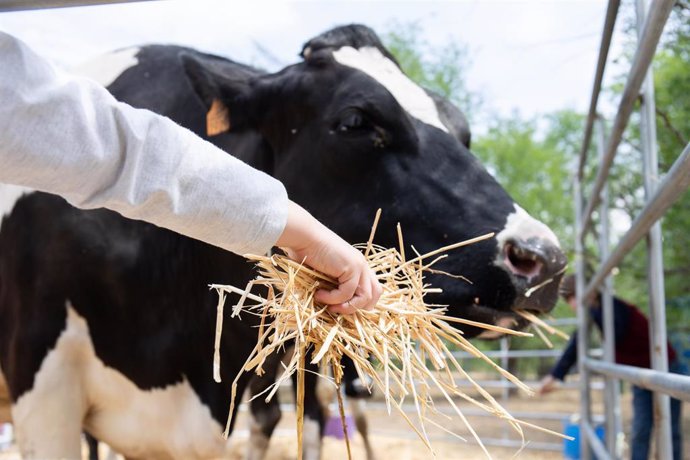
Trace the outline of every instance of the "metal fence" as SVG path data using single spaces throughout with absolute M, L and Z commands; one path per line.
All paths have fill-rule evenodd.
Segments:
M 576 216 L 576 254 L 578 321 L 580 330 L 578 348 L 581 389 L 581 452 L 584 459 L 590 459 L 592 452 L 600 459 L 620 458 L 621 453 L 616 441 L 621 430 L 617 382 L 623 380 L 654 392 L 657 456 L 661 459 L 672 459 L 669 395 L 690 402 L 690 378 L 668 373 L 667 342 L 661 232 L 659 219 L 690 185 L 690 143 L 683 151 L 663 179 L 659 180 L 656 144 L 654 94 L 650 64 L 673 6 L 674 0 L 655 0 L 648 9 L 645 0 L 636 0 L 638 44 L 613 124 L 607 137 L 601 117 L 597 116 L 597 105 L 613 31 L 620 4 L 619 0 L 610 0 L 608 6 L 585 133 L 574 184 Z M 648 264 L 651 370 L 615 364 L 613 313 L 610 273 L 643 237 L 647 242 Z M 640 125 L 643 169 L 646 204 L 615 248 L 609 253 L 607 180 L 611 166 L 635 105 L 641 98 Z M 589 354 L 589 329 L 587 308 L 584 300 L 601 291 L 604 322 L 604 356 L 600 361 Z M 604 443 L 596 436 L 592 421 L 589 382 L 593 373 L 606 378 L 606 438 Z M 592 214 L 598 206 L 600 223 L 600 264 L 591 279 L 585 280 L 584 253 L 585 237 L 592 228 Z M 594 130 L 599 154 L 597 175 L 586 206 L 583 195 L 584 170 Z
M 488 446 L 560 452 L 565 450 L 563 441 L 557 438 L 547 441 L 534 441 L 524 442 L 507 423 L 503 423 L 503 427 L 481 435 L 482 444 Z M 484 389 L 493 393 L 504 407 L 509 407 L 511 400 L 515 397 L 510 393 L 517 388 L 513 383 L 504 378 L 485 379 L 485 374 L 471 370 L 473 362 L 482 362 L 475 355 L 460 350 L 452 353 L 473 376 L 473 380 Z M 509 359 L 530 360 L 548 358 L 554 360 L 561 356 L 563 350 L 550 348 L 532 349 L 511 349 L 507 336 L 499 339 L 500 345 L 498 350 L 483 351 L 484 354 L 505 369 L 509 369 Z M 573 413 L 562 409 L 552 410 L 544 409 L 547 405 L 536 405 L 532 410 L 510 410 L 511 415 L 518 419 L 528 421 L 540 426 L 547 422 L 570 423 Z M 493 414 L 477 408 L 463 406 L 462 411 L 465 416 L 494 418 Z M 561 318 L 547 321 L 548 324 L 559 328 L 577 325 L 577 318 Z M 581 383 L 576 377 L 560 384 L 560 390 L 578 391 Z M 377 401 L 367 402 L 367 409 L 382 412 L 386 411 L 385 403 Z M 433 441 L 457 441 L 455 437 L 443 434 L 428 437 Z M 593 381 L 588 382 L 591 391 L 601 391 L 605 388 L 601 380 Z M 417 438 L 416 433 L 396 431 L 394 436 L 404 438 Z M 402 408 L 413 419 L 417 411 L 412 403 Z M 373 434 L 391 435 L 390 430 L 371 428 Z M 460 387 L 473 388 L 472 382 L 459 380 L 455 383 Z M 604 415 L 596 415 L 592 419 L 597 426 L 604 423 Z M 449 415 L 454 413 L 453 408 L 436 407 L 436 409 Z M 530 388 L 538 388 L 540 382 L 523 380 Z M 600 349 L 591 349 L 591 356 L 600 357 L 604 352 Z M 284 405 L 284 412 L 293 410 L 292 406 Z M 335 404 L 331 410 L 337 411 Z

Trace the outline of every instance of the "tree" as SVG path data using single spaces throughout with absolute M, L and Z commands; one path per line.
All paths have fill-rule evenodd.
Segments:
M 669 20 L 653 63 L 656 111 L 657 144 L 659 150 L 660 172 L 663 177 L 690 139 L 690 8 L 678 2 Z M 686 192 L 667 212 L 662 221 L 666 297 L 670 300 L 690 296 L 690 286 L 687 282 L 690 271 L 690 258 L 687 251 L 690 239 L 687 229 L 690 224 L 690 193 Z M 639 118 L 639 114 L 635 113 L 626 132 L 612 171 L 612 193 L 619 208 L 633 218 L 639 213 L 644 203 L 642 188 Z M 645 243 L 640 243 L 626 258 L 622 266 L 621 275 L 616 278 L 617 289 L 643 307 L 647 303 L 647 296 Z M 620 59 L 630 62 L 637 40 L 632 17 L 627 17 L 628 48 Z M 608 94 L 616 98 L 620 96 L 627 75 L 623 74 L 609 89 Z M 671 306 L 666 310 L 670 323 L 676 324 L 683 314 L 682 309 Z M 681 305 L 685 302 L 671 302 L 670 305 Z
M 418 84 L 447 98 L 461 109 L 470 121 L 481 105 L 481 99 L 479 95 L 468 90 L 465 79 L 465 70 L 470 64 L 467 48 L 458 43 L 450 40 L 446 46 L 439 48 L 430 46 L 428 42 L 421 39 L 423 32 L 420 23 L 396 24 L 383 36 L 383 40 L 389 50 L 394 56 L 407 76 Z

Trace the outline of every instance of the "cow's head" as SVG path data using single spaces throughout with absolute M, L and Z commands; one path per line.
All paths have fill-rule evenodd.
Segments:
M 387 247 L 397 246 L 396 223 L 401 224 L 406 242 L 421 253 L 493 231 L 496 237 L 453 252 L 435 268 L 465 277 L 468 281 L 441 275 L 429 276 L 429 282 L 444 291 L 429 301 L 448 305 L 451 315 L 513 327 L 523 326 L 513 311 L 521 308 L 540 313 L 551 310 L 557 299 L 557 289 L 566 260 L 552 231 L 520 208 L 468 150 L 469 132 L 464 118 L 450 103 L 410 82 L 371 30 L 362 26 L 348 26 L 331 31 L 308 42 L 302 52 L 303 61 L 275 73 L 244 81 L 218 72 L 191 57 L 184 64 L 196 91 L 212 112 L 212 119 L 227 119 L 230 131 L 258 131 L 270 146 L 272 174 L 284 183 L 290 197 L 351 243 L 366 242 L 376 210 L 384 209 L 375 242 Z M 465 329 L 472 336 L 482 331 Z

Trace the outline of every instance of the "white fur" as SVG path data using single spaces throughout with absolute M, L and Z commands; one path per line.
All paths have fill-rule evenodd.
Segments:
M 85 62 L 72 69 L 73 73 L 93 79 L 102 85 L 106 87 L 113 83 L 124 71 L 138 64 L 138 60 L 136 56 L 141 48 L 134 47 L 115 51 L 95 58 Z
M 68 304 L 67 323 L 54 348 L 48 353 L 35 377 L 34 386 L 17 401 L 12 410 L 20 447 L 25 458 L 81 458 L 79 436 L 83 426 L 97 438 L 107 443 L 126 457 L 141 458 L 217 458 L 228 454 L 229 442 L 222 438 L 220 425 L 213 419 L 207 407 L 203 405 L 185 378 L 180 383 L 148 391 L 141 390 L 117 370 L 106 367 L 95 354 L 87 322 Z
M 560 244 L 558 239 L 551 229 L 541 222 L 532 217 L 521 207 L 515 204 L 515 212 L 509 215 L 504 229 L 496 236 L 497 243 L 499 248 L 503 248 L 510 239 L 525 240 L 535 237 L 541 238 L 552 242 L 555 246 L 560 248 Z
M 2 219 L 10 213 L 21 196 L 33 192 L 34 190 L 21 186 L 6 184 L 0 184 L 0 229 L 2 226 Z
M 446 126 L 441 122 L 436 105 L 424 90 L 411 80 L 399 69 L 395 63 L 386 57 L 376 47 L 365 47 L 357 49 L 345 46 L 332 53 L 338 63 L 361 70 L 382 84 L 396 99 L 401 106 L 412 116 L 428 124 L 447 132 Z

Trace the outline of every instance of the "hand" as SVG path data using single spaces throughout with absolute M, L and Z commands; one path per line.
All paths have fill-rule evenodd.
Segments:
M 551 375 L 547 375 L 542 379 L 540 387 L 536 392 L 540 395 L 544 395 L 548 393 L 552 392 L 558 389 L 559 384 L 558 380 Z
M 363 255 L 356 249 L 322 224 L 297 204 L 290 202 L 286 227 L 276 243 L 277 246 L 284 248 L 288 256 L 297 262 L 301 262 L 337 280 L 339 284 L 337 288 L 329 291 L 323 289 L 316 291 L 315 300 L 330 305 L 329 312 L 350 314 L 361 308 L 370 309 L 375 306 L 382 292 L 382 288 Z

